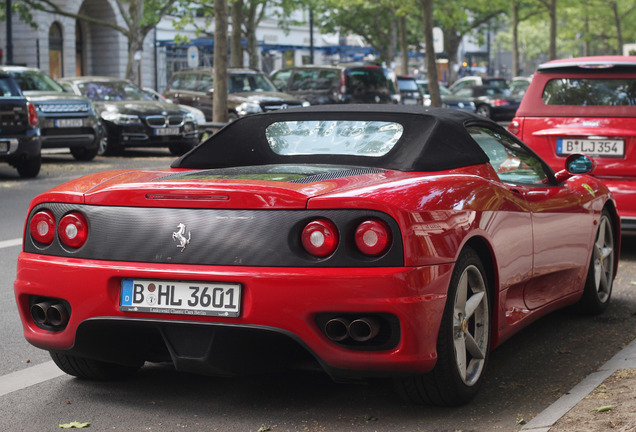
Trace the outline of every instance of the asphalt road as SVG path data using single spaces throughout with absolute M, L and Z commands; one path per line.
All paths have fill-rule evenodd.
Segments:
M 529 420 L 609 359 L 636 336 L 636 237 L 623 236 L 622 258 L 610 309 L 599 317 L 585 317 L 566 310 L 545 317 L 508 341 L 492 353 L 484 387 L 474 401 L 466 407 L 444 409 L 414 406 L 404 403 L 396 396 L 390 383 L 381 381 L 364 384 L 335 384 L 323 374 L 303 372 L 258 377 L 223 379 L 178 373 L 166 366 L 148 365 L 130 380 L 109 383 L 81 381 L 55 372 L 47 353 L 32 347 L 24 341 L 12 289 L 19 246 L 14 240 L 21 238 L 25 216 L 30 200 L 42 191 L 83 174 L 122 167 L 166 168 L 173 159 L 167 151 L 141 151 L 115 158 L 98 158 L 93 162 L 77 163 L 67 154 L 47 155 L 39 178 L 23 181 L 12 168 L 0 164 L 0 294 L 0 361 L 0 431 L 57 431 L 59 424 L 75 421 L 90 422 L 90 431 L 265 431 L 420 431 L 433 432 L 519 430 L 521 420 Z

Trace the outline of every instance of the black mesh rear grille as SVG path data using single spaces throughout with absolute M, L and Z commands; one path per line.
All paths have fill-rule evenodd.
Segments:
M 350 169 L 346 170 L 323 173 L 309 176 L 294 180 L 288 181 L 294 183 L 310 183 L 329 180 L 357 175 L 374 174 L 386 172 L 386 170 L 374 168 L 362 168 L 358 169 Z

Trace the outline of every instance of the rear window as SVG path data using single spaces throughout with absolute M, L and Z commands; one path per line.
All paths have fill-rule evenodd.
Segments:
M 415 80 L 407 79 L 398 79 L 398 81 L 399 89 L 403 91 L 417 91 L 420 89 L 419 88 Z
M 381 68 L 357 68 L 355 69 L 349 69 L 346 71 L 347 83 L 353 92 L 357 92 L 367 90 L 383 90 L 396 91 L 390 88 L 389 79 Z
M 0 77 L 0 97 L 15 97 L 20 96 L 18 89 L 13 85 L 9 78 Z
M 322 154 L 379 157 L 386 155 L 395 145 L 403 134 L 403 126 L 399 123 L 383 121 L 327 120 L 304 120 L 302 121 L 289 121 L 272 123 L 266 130 L 266 138 L 272 150 L 277 154 L 285 156 Z
M 584 78 L 561 78 L 548 80 L 542 95 L 543 102 L 547 105 L 594 106 L 636 106 L 636 79 Z

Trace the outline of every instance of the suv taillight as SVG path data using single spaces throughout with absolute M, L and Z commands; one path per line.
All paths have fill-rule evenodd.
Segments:
M 37 126 L 38 122 L 38 118 L 37 111 L 35 107 L 32 103 L 28 102 L 27 101 L 28 120 L 30 125 L 34 127 Z
M 520 136 L 520 132 L 521 130 L 519 121 L 517 119 L 513 119 L 509 125 L 508 126 L 508 131 L 518 137 Z
M 346 73 L 343 71 L 341 74 L 340 80 L 339 91 L 340 94 L 346 94 L 347 90 L 346 83 Z

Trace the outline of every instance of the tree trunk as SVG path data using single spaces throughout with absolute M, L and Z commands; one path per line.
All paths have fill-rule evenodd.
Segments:
M 519 17 L 519 6 L 516 0 L 512 0 L 512 7 L 511 14 L 512 24 L 511 22 L 512 30 L 512 76 L 514 77 L 520 75 L 519 58 L 518 37 Z
M 214 64 L 214 84 L 213 107 L 213 122 L 219 122 L 224 123 L 228 121 L 228 109 L 227 105 L 228 83 L 228 76 L 227 72 L 228 62 L 228 19 L 227 0 L 214 0 L 215 23 L 214 36 L 214 52 L 213 56 Z
M 394 60 L 397 54 L 398 40 L 399 39 L 398 34 L 399 33 L 398 28 L 398 20 L 392 18 L 390 25 L 390 31 L 388 44 L 387 49 L 387 57 L 385 60 L 389 67 Z
M 549 54 L 549 60 L 555 60 L 557 57 L 557 49 L 556 45 L 557 35 L 557 0 L 550 0 L 549 8 L 550 26 Z
M 615 26 L 616 26 L 617 42 L 617 54 L 621 56 L 623 49 L 623 41 L 621 25 L 621 19 L 619 15 L 617 2 L 615 1 L 609 3 L 613 11 Z
M 436 56 L 434 49 L 433 26 L 433 0 L 421 0 L 425 37 L 426 66 L 431 106 L 436 107 L 441 107 L 441 100 L 438 79 Z
M 399 25 L 400 49 L 402 53 L 401 60 L 401 64 L 402 74 L 406 75 L 410 75 L 409 70 L 409 55 L 408 57 L 409 52 L 407 40 L 407 29 L 406 16 L 401 16 L 398 21 Z
M 243 50 L 241 42 L 242 40 L 242 30 L 244 18 L 243 13 L 243 7 L 244 3 L 243 0 L 236 0 L 232 3 L 231 12 L 232 22 L 230 58 L 230 66 L 237 68 L 243 67 Z

